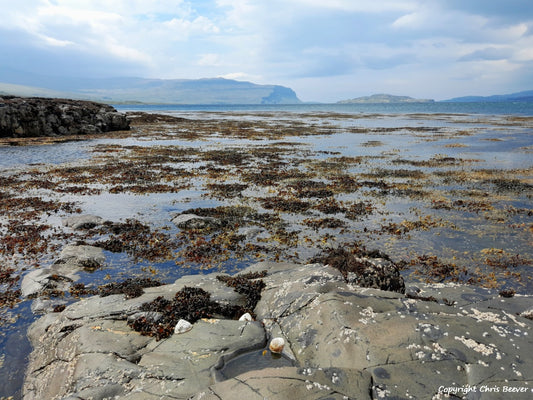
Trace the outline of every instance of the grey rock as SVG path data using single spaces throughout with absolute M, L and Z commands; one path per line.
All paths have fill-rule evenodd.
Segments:
M 49 267 L 31 271 L 25 275 L 21 283 L 21 293 L 23 297 L 27 297 L 38 294 L 47 289 L 51 290 L 66 291 L 71 285 L 71 283 L 79 279 L 77 273 L 82 269 L 87 269 L 91 270 L 100 267 L 105 261 L 105 256 L 102 249 L 97 247 L 84 245 L 67 245 L 62 251 L 58 259 Z
M 27 297 L 41 293 L 44 289 L 63 291 L 67 289 L 72 281 L 76 280 L 77 276 L 71 271 L 67 273 L 63 273 L 63 271 L 53 268 L 44 268 L 31 271 L 25 275 L 21 283 L 21 293 L 23 297 Z
M 62 99 L 42 98 L 31 97 L 27 98 L 22 98 L 10 96 L 0 96 L 0 137 L 31 137 L 65 135 L 80 135 L 120 130 L 129 130 L 129 122 L 125 115 L 119 113 L 112 107 L 108 105 L 87 101 Z
M 56 299 L 52 299 L 38 298 L 32 301 L 31 307 L 31 311 L 35 314 L 41 314 L 53 312 L 56 306 L 63 306 L 67 304 L 66 300 Z
M 34 294 L 40 292 L 48 280 L 51 274 L 50 269 L 39 269 L 30 272 L 26 274 L 22 280 L 21 285 L 21 293 L 23 297 L 27 297 Z
M 174 284 L 146 289 L 140 298 L 124 300 L 123 296 L 92 297 L 70 305 L 61 313 L 47 314 L 33 324 L 28 333 L 33 346 L 24 387 L 24 398 L 96 398 L 115 397 L 129 399 L 175 398 L 180 399 L 298 399 L 445 398 L 443 387 L 477 387 L 477 392 L 458 394 L 458 398 L 479 399 L 500 398 L 478 391 L 483 386 L 503 393 L 504 387 L 531 388 L 533 384 L 533 359 L 528 355 L 533 344 L 533 321 L 520 315 L 533 309 L 533 296 L 518 296 L 503 299 L 490 290 L 458 285 L 418 285 L 407 290 L 418 294 L 421 298 L 409 298 L 401 293 L 361 287 L 347 281 L 340 271 L 320 264 L 298 265 L 293 264 L 257 263 L 241 272 L 268 271 L 261 299 L 255 308 L 256 322 L 213 319 L 196 321 L 192 330 L 160 341 L 140 335 L 129 328 L 127 320 L 137 315 L 142 304 L 159 296 L 170 298 L 184 286 L 203 287 L 221 302 L 236 303 L 244 299 L 216 279 L 214 275 L 188 276 L 178 279 Z M 271 366 L 267 344 L 272 337 L 282 337 L 286 344 L 281 358 L 288 363 Z M 526 399 L 530 391 L 525 394 L 513 394 L 513 398 Z M 428 296 L 434 296 L 438 301 L 425 301 Z
M 270 235 L 266 229 L 257 227 L 242 227 L 238 229 L 237 234 L 240 235 L 244 235 L 247 241 L 250 241 L 256 239 L 264 239 L 269 237 Z
M 62 222 L 64 226 L 69 227 L 75 230 L 82 229 L 90 229 L 100 225 L 105 221 L 101 217 L 87 214 L 88 215 L 77 215 L 68 217 L 63 219 Z
M 94 269 L 102 266 L 105 261 L 105 256 L 102 249 L 98 247 L 86 245 L 67 245 L 61 252 L 59 257 L 54 263 L 59 265 L 64 264 L 75 267 L 89 269 Z
M 220 222 L 214 218 L 210 217 L 206 217 L 200 216 L 193 214 L 179 214 L 172 219 L 172 221 L 178 228 L 183 229 L 203 229 L 211 227 L 218 227 L 220 224 Z

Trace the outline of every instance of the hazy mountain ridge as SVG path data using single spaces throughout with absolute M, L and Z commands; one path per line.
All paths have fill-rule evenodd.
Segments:
M 358 104 L 381 103 L 423 103 L 434 102 L 434 99 L 417 99 L 407 96 L 399 96 L 387 94 L 376 94 L 369 96 L 365 96 L 351 99 L 338 101 L 337 104 Z
M 528 90 L 515 93 L 501 95 L 481 96 L 466 96 L 443 100 L 445 102 L 533 102 L 533 90 Z
M 26 96 L 59 97 L 99 101 L 110 103 L 123 103 L 127 102 L 136 103 L 177 104 L 296 104 L 301 103 L 293 89 L 278 85 L 261 85 L 243 81 L 239 81 L 221 78 L 187 79 L 146 79 L 142 78 L 90 79 L 81 79 L 67 78 L 63 81 L 58 81 L 54 78 L 48 79 L 43 78 L 41 86 L 24 85 L 22 79 L 17 79 L 15 83 L 0 83 L 0 93 Z M 29 77 L 28 82 L 35 82 L 34 77 Z

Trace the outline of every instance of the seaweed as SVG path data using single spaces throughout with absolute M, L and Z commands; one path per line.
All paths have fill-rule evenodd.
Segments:
M 233 287 L 236 292 L 245 296 L 246 300 L 245 308 L 253 310 L 261 298 L 261 292 L 266 286 L 263 280 L 253 280 L 266 276 L 267 272 L 266 270 L 258 273 L 244 274 L 233 277 L 221 275 L 217 275 L 217 279 L 225 283 L 228 287 Z
M 141 296 L 144 292 L 142 288 L 155 287 L 162 285 L 160 281 L 149 278 L 129 278 L 124 281 L 118 283 L 114 282 L 102 285 L 98 287 L 98 291 L 101 297 L 105 297 L 110 295 L 119 294 L 124 294 L 126 299 L 129 299 Z
M 160 313 L 161 317 L 156 321 L 152 320 L 144 314 L 127 323 L 131 328 L 145 336 L 152 336 L 159 340 L 166 338 L 172 335 L 177 322 L 181 319 L 193 323 L 203 318 L 211 318 L 216 315 L 220 315 L 226 318 L 236 319 L 247 312 L 253 315 L 253 309 L 261 297 L 260 293 L 265 286 L 264 281 L 254 279 L 266 276 L 266 271 L 257 273 L 247 274 L 235 277 L 217 276 L 219 280 L 234 288 L 235 291 L 246 296 L 246 305 L 243 307 L 239 305 L 223 304 L 211 300 L 211 294 L 200 288 L 186 286 L 176 293 L 172 301 L 160 296 L 152 301 L 141 305 L 140 310 L 146 312 L 153 312 Z

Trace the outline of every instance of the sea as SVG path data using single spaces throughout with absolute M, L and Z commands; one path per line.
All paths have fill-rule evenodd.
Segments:
M 513 115 L 533 116 L 533 102 L 430 102 L 426 103 L 392 103 L 358 104 L 318 103 L 286 104 L 267 104 L 195 105 L 173 104 L 111 104 L 119 111 L 170 112 L 195 112 L 199 111 L 212 112 L 284 112 L 299 113 L 322 112 L 353 114 L 456 114 Z

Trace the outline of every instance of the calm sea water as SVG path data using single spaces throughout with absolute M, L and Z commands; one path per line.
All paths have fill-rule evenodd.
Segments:
M 161 112 L 182 111 L 211 111 L 215 112 L 230 111 L 277 112 L 281 111 L 298 113 L 305 112 L 332 112 L 353 114 L 364 113 L 404 114 L 421 113 L 428 113 L 432 114 L 443 113 L 447 114 L 451 113 L 499 115 L 503 114 L 533 116 L 533 102 L 436 102 L 432 103 L 402 103 L 380 104 L 301 104 L 279 105 L 187 105 L 175 104 L 153 105 L 148 104 L 136 105 L 113 105 L 118 111 L 157 111 Z

